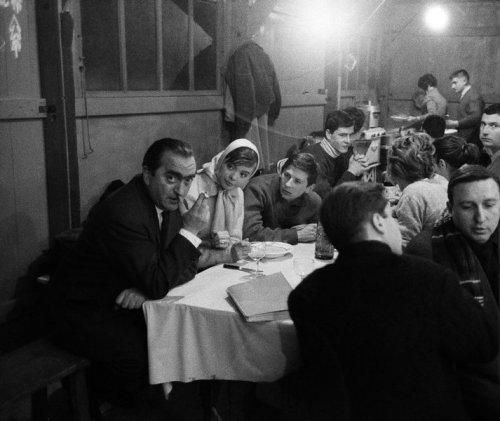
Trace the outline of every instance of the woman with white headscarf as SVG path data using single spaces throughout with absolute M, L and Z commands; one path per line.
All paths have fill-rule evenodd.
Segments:
M 219 263 L 234 262 L 245 257 L 248 253 L 249 244 L 242 240 L 242 231 L 244 215 L 244 199 L 243 190 L 257 170 L 259 165 L 259 156 L 258 151 L 254 144 L 245 139 L 237 139 L 229 144 L 222 152 L 218 154 L 208 163 L 204 164 L 197 174 L 186 197 L 187 207 L 191 207 L 202 192 L 207 196 L 208 209 L 210 216 L 208 225 L 198 235 L 202 241 L 200 248 L 202 254 L 199 260 L 199 270 Z

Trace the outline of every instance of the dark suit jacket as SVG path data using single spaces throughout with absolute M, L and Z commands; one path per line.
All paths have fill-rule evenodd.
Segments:
M 160 238 L 160 228 L 156 209 L 146 189 L 141 175 L 137 175 L 126 185 L 106 199 L 98 208 L 86 225 L 74 248 L 61 263 L 50 283 L 52 306 L 59 307 L 63 302 L 78 301 L 80 309 L 88 308 L 88 312 L 79 313 L 81 317 L 87 318 L 86 322 L 96 322 L 105 318 L 113 311 L 115 298 L 125 289 L 136 287 L 152 300 L 164 297 L 171 288 L 193 278 L 196 272 L 197 262 L 200 253 L 195 246 L 178 233 L 181 227 L 182 220 L 179 211 L 169 212 L 167 232 L 165 238 Z M 67 311 L 71 311 L 72 307 L 67 305 Z
M 311 407 L 323 408 L 321 419 L 333 419 L 401 421 L 466 420 L 459 389 L 455 367 L 456 362 L 486 361 L 494 357 L 498 344 L 496 317 L 482 311 L 482 307 L 463 291 L 452 272 L 426 260 L 410 256 L 395 256 L 386 244 L 378 242 L 362 242 L 342 250 L 336 262 L 315 271 L 289 295 L 289 310 L 296 327 L 303 359 L 310 372 L 317 375 L 315 386 L 326 400 L 309 402 Z M 344 401 L 339 401 L 338 396 L 345 396 Z
M 479 138 L 480 124 L 483 112 L 485 107 L 485 103 L 478 91 L 471 87 L 463 97 L 462 96 L 459 102 L 457 118 L 458 122 L 458 134 L 469 142 L 478 145 L 482 150 L 482 145 Z

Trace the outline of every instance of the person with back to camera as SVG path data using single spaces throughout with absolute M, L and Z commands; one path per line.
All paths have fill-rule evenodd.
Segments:
M 320 217 L 327 235 L 340 254 L 336 261 L 313 272 L 291 292 L 288 300 L 290 314 L 296 328 L 304 367 L 301 385 L 305 411 L 309 413 L 302 419 L 328 421 L 366 420 L 375 421 L 468 421 L 462 404 L 455 363 L 487 362 L 493 358 L 498 348 L 498 321 L 496 315 L 486 311 L 460 287 L 457 277 L 452 271 L 424 259 L 402 255 L 402 240 L 397 222 L 393 218 L 381 184 L 366 182 L 348 182 L 336 187 L 324 201 Z
M 437 115 L 441 117 L 445 117 L 447 113 L 447 101 L 439 92 L 437 88 L 437 80 L 434 75 L 427 73 L 420 77 L 418 81 L 418 87 L 422 89 L 426 94 L 423 103 L 423 111 L 421 116 L 412 116 L 408 117 L 408 122 L 414 122 L 416 121 L 421 122 L 431 115 Z
M 426 133 L 415 133 L 395 140 L 388 152 L 387 165 L 387 176 L 394 184 L 398 185 L 402 193 L 398 203 L 394 208 L 394 212 L 400 226 L 403 240 L 403 248 L 416 235 L 423 230 L 431 229 L 435 222 L 446 207 L 447 198 L 446 191 L 446 185 L 441 178 L 432 177 L 435 175 L 432 140 Z
M 435 150 L 434 154 L 435 172 L 435 177 L 440 176 L 447 180 L 461 167 L 464 165 L 474 165 L 478 164 L 480 157 L 480 152 L 476 145 L 467 142 L 462 138 L 456 135 L 450 135 L 436 139 L 433 144 Z
M 198 268 L 202 269 L 221 263 L 235 262 L 247 256 L 249 246 L 248 242 L 243 241 L 242 234 L 244 215 L 244 195 L 243 190 L 259 167 L 259 158 L 258 151 L 253 143 L 245 139 L 239 139 L 232 142 L 209 162 L 203 165 L 202 169 L 198 170 L 186 198 L 189 209 L 194 204 L 201 193 L 206 193 L 209 223 L 197 235 L 203 240 L 199 248 L 202 253 L 199 260 Z
M 446 122 L 444 118 L 440 116 L 436 115 L 429 115 L 424 121 L 422 125 L 422 131 L 426 133 L 433 139 L 439 138 L 445 135 L 446 126 Z
M 352 117 L 348 113 L 343 110 L 337 110 L 328 114 L 325 124 L 324 137 L 321 142 L 309 146 L 301 151 L 312 154 L 319 166 L 318 178 L 316 184 L 315 191 L 322 199 L 332 190 L 334 186 L 343 182 L 359 180 L 364 173 L 370 169 L 366 164 L 367 160 L 365 156 L 361 154 L 353 155 L 351 146 L 355 132 L 355 123 Z

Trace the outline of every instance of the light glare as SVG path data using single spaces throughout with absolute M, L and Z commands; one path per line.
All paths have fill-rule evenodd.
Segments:
M 435 5 L 428 8 L 425 15 L 425 21 L 429 28 L 435 31 L 440 31 L 444 30 L 447 26 L 448 22 L 448 13 L 446 9 L 439 5 Z

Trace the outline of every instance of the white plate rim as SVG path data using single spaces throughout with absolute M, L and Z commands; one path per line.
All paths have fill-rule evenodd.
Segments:
M 266 253 L 266 258 L 275 258 L 280 257 L 293 250 L 294 248 L 293 246 L 287 243 L 271 241 L 266 241 L 265 243 L 266 245 L 279 247 L 284 249 L 284 252 L 275 253 L 271 253 L 271 254 Z

